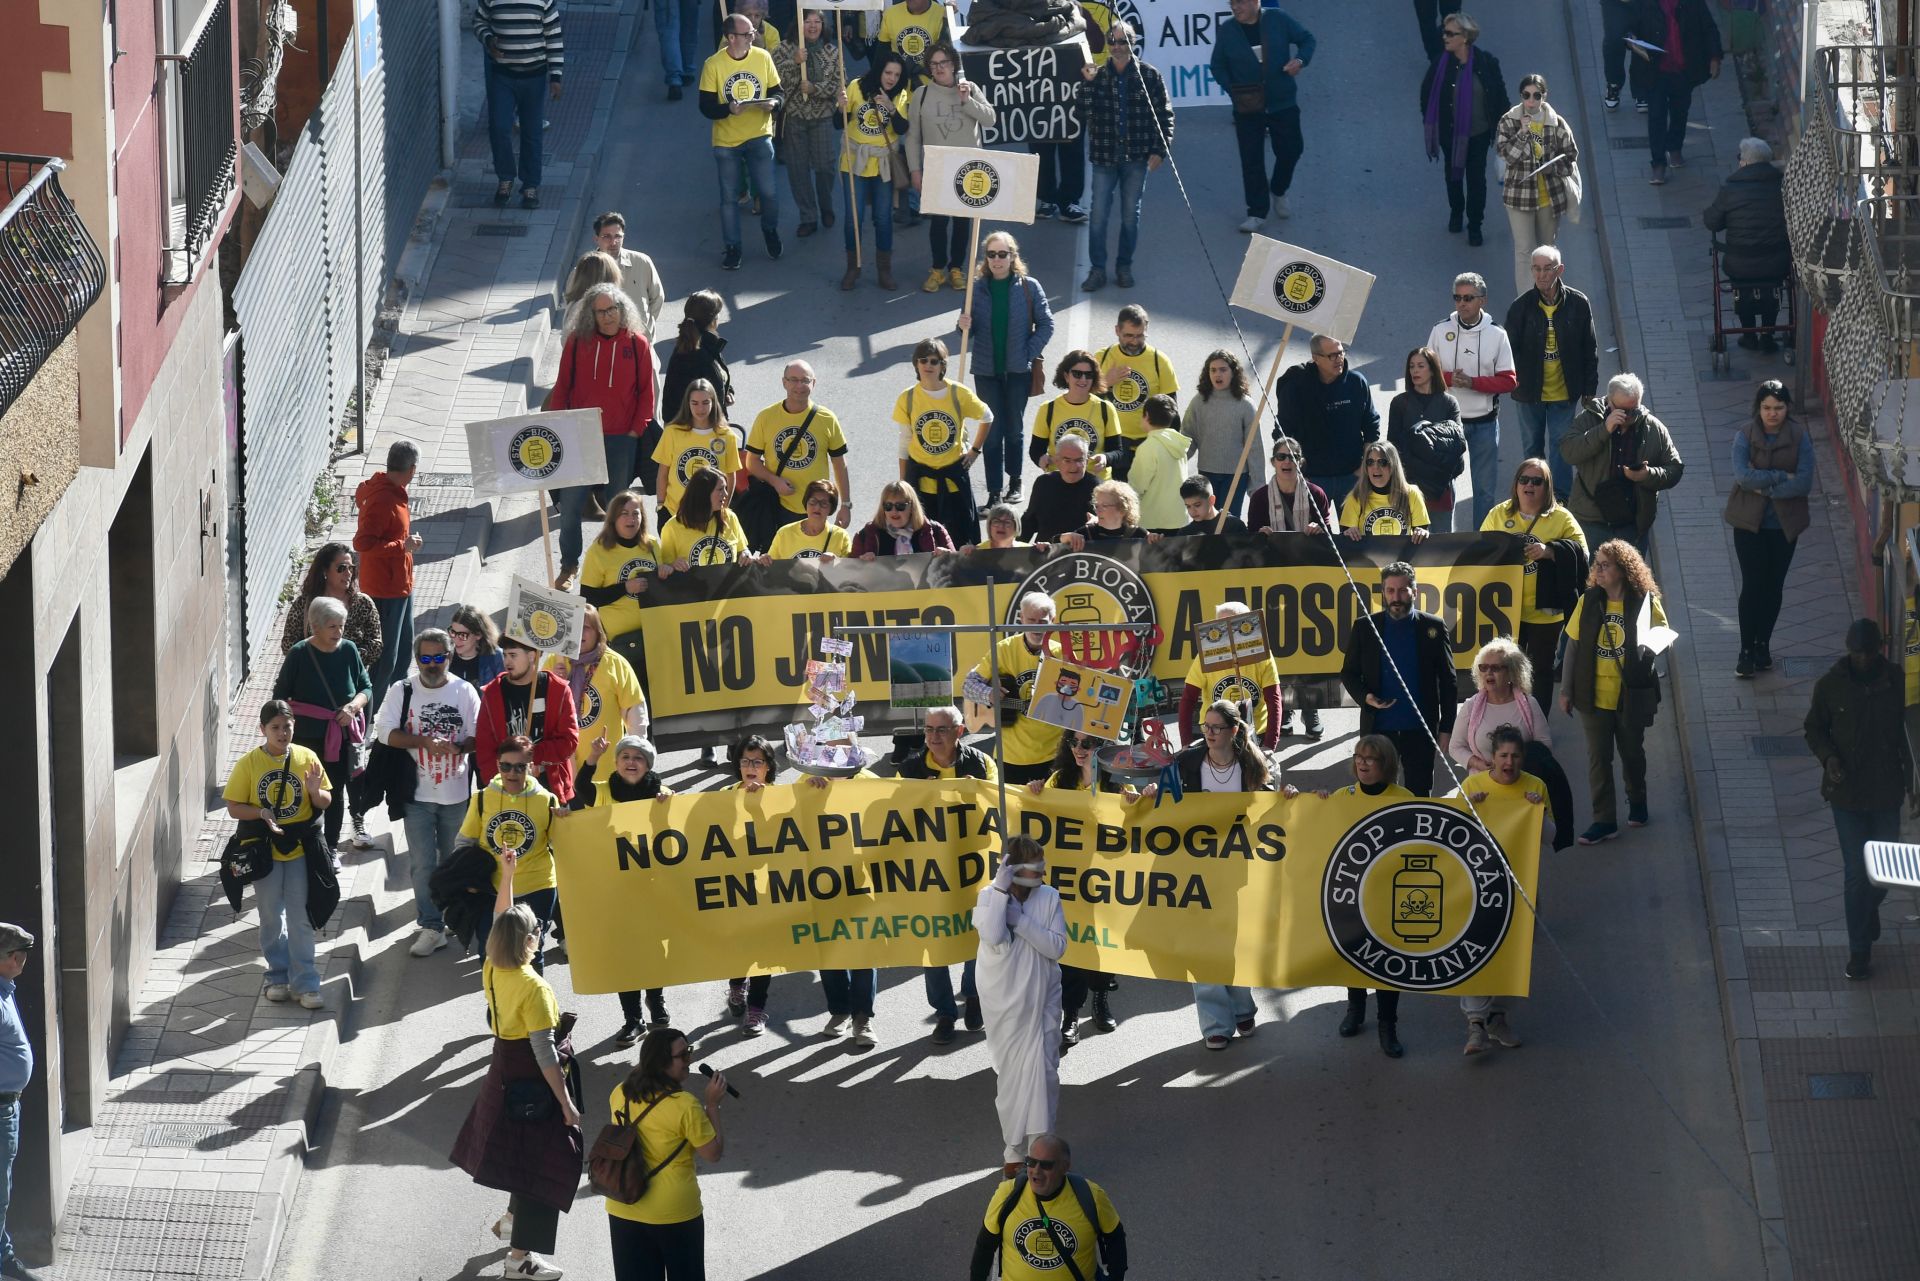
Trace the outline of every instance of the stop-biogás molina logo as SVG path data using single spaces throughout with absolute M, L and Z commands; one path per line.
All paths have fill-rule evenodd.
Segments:
M 1154 653 L 1161 636 L 1154 603 L 1146 582 L 1130 567 L 1114 559 L 1082 550 L 1057 556 L 1035 569 L 1014 591 L 1004 622 L 1019 623 L 1019 600 L 1036 591 L 1053 598 L 1059 632 L 1068 634 L 1069 648 L 1077 652 L 1064 656 L 1084 666 L 1105 668 L 1134 680 L 1151 674 Z M 1124 632 L 1074 632 L 1073 624 L 1131 624 L 1139 630 Z
M 1464 982 L 1491 960 L 1512 925 L 1514 894 L 1504 855 L 1486 828 L 1470 814 L 1432 801 L 1416 800 L 1389 805 L 1368 815 L 1342 835 L 1328 860 L 1322 887 L 1322 911 L 1329 938 L 1344 960 L 1383 987 L 1414 991 L 1440 990 Z

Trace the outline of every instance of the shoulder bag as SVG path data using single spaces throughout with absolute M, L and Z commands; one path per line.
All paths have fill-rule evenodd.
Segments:
M 364 709 L 355 713 L 350 724 L 343 730 L 352 753 L 353 766 L 352 775 L 357 778 L 366 768 L 367 758 L 365 743 L 367 726 Z M 308 651 L 309 660 L 321 682 L 330 703 L 336 702 L 330 684 L 310 645 Z M 345 704 L 341 702 L 336 704 L 336 711 Z
M 1036 354 L 1031 360 L 1030 375 L 1029 398 L 1039 397 L 1045 392 L 1046 376 L 1043 355 Z M 1037 311 L 1031 278 L 1027 277 L 1022 280 L 1029 307 L 1029 337 L 1037 330 Z
M 750 548 L 767 549 L 777 531 L 785 508 L 771 484 L 756 481 L 741 493 L 729 504 L 740 523 Z M 817 407 L 812 407 L 799 425 L 799 429 L 785 447 L 779 451 L 772 472 L 776 477 L 780 476 L 805 438 L 809 427 L 817 413 Z
M 663 1096 L 647 1105 L 638 1117 L 629 1122 L 625 1108 L 603 1127 L 589 1151 L 587 1159 L 589 1182 L 593 1191 L 620 1203 L 631 1204 L 640 1201 L 646 1193 L 652 1180 L 688 1145 L 684 1137 L 663 1160 L 650 1168 L 645 1165 L 638 1127 L 648 1114 L 664 1100 Z
M 376 739 L 369 744 L 367 768 L 349 784 L 352 803 L 357 810 L 365 813 L 385 800 L 391 818 L 400 820 L 413 800 L 418 783 L 418 767 L 410 750 L 393 747 Z M 397 727 L 400 732 L 406 732 L 414 683 L 410 678 L 403 682 L 402 702 Z
M 1270 34 L 1262 29 L 1260 53 L 1260 79 L 1257 83 L 1228 86 L 1228 90 L 1234 113 L 1239 114 L 1264 114 L 1266 107 L 1266 77 L 1268 62 L 1268 47 L 1271 42 Z M 1264 28 L 1263 18 L 1259 25 Z

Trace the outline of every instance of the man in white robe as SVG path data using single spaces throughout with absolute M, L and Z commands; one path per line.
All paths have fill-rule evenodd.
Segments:
M 986 1022 L 987 1041 L 997 1077 L 996 1105 L 1004 1143 L 1003 1161 L 1009 1171 L 1018 1172 L 1032 1138 L 1054 1130 L 1058 1098 L 1058 1066 L 1062 1004 L 1059 962 L 1068 939 L 1059 894 L 1044 882 L 1044 852 L 1034 839 L 1018 834 L 1008 840 L 1002 865 L 993 882 L 981 890 L 973 917 L 979 940 L 977 987 Z

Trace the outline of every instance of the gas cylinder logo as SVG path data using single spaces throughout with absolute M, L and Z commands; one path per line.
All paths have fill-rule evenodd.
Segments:
M 1373 812 L 1354 826 L 1336 843 L 1323 879 L 1322 912 L 1331 942 L 1346 961 L 1382 986 L 1415 991 L 1439 990 L 1464 982 L 1492 958 L 1512 923 L 1514 895 L 1504 859 L 1492 837 L 1470 814 L 1430 801 L 1410 801 Z

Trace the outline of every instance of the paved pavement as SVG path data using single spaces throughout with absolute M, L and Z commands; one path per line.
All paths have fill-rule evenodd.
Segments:
M 1651 739 L 1655 826 L 1604 848 L 1550 859 L 1525 1050 L 1474 1066 L 1458 1062 L 1459 1021 L 1446 1001 L 1407 1002 L 1404 1062 L 1330 1035 L 1337 992 L 1261 993 L 1263 1034 L 1222 1056 L 1200 1052 L 1182 989 L 1127 982 L 1120 1033 L 1086 1040 L 1065 1060 L 1062 1122 L 1122 1205 L 1143 1275 L 1258 1277 L 1522 1268 L 1537 1276 L 1903 1277 L 1919 1270 L 1915 1005 L 1920 937 L 1896 895 L 1870 985 L 1842 980 L 1837 857 L 1811 758 L 1789 753 L 1808 690 L 1860 603 L 1842 540 L 1851 520 L 1824 432 L 1814 525 L 1801 542 L 1771 677 L 1734 682 L 1732 549 L 1720 517 L 1730 436 L 1763 369 L 1745 352 L 1717 379 L 1706 355 L 1704 234 L 1658 222 L 1697 215 L 1745 130 L 1730 77 L 1702 94 L 1690 168 L 1661 190 L 1643 184 L 1642 117 L 1598 110 L 1598 13 L 1491 0 L 1480 18 L 1511 72 L 1545 69 L 1582 139 L 1596 217 L 1562 237 L 1573 279 L 1617 318 L 1617 360 L 1641 373 L 1691 470 L 1660 521 L 1658 571 L 1681 630 L 1667 715 Z M 344 907 L 326 938 L 328 1010 L 321 1016 L 260 1003 L 253 917 L 228 911 L 208 871 L 182 886 L 72 1193 L 57 1277 L 479 1275 L 502 1254 L 481 1229 L 501 1208 L 444 1160 L 486 1053 L 473 962 L 406 957 L 412 917 L 403 861 L 380 823 L 380 849 L 350 860 Z M 504 599 L 507 574 L 538 571 L 537 524 L 529 506 L 473 500 L 461 423 L 520 410 L 555 346 L 544 295 L 596 208 L 621 205 L 676 301 L 696 287 L 721 287 L 743 407 L 775 399 L 779 361 L 797 351 L 837 374 L 829 400 L 860 439 L 880 440 L 910 343 L 951 316 L 957 295 L 919 296 L 925 236 L 897 234 L 898 295 L 834 292 L 840 247 L 789 239 L 786 260 L 720 277 L 703 128 L 690 105 L 661 101 L 652 37 L 622 7 L 571 4 L 569 92 L 551 115 L 546 209 L 494 211 L 488 167 L 472 136 L 403 272 L 414 283 L 392 359 L 372 401 L 369 459 L 398 434 L 422 444 L 420 611 Z M 988 1188 L 990 1072 L 979 1041 L 932 1051 L 914 976 L 885 974 L 875 1053 L 854 1058 L 816 1036 L 824 1007 L 813 975 L 780 978 L 770 1034 L 743 1042 L 720 1016 L 717 984 L 675 989 L 669 1001 L 697 1050 L 741 1085 L 727 1160 L 704 1177 L 713 1276 L 802 1278 L 958 1270 Z M 1341 101 L 1385 65 L 1418 74 L 1411 30 L 1354 31 L 1330 5 L 1294 7 L 1324 40 L 1307 93 L 1310 160 L 1282 235 L 1379 268 L 1382 280 L 1354 359 L 1386 395 L 1463 264 L 1505 288 L 1509 250 L 1497 221 L 1482 261 L 1437 241 L 1438 178 L 1411 165 L 1410 88 Z M 1185 380 L 1223 336 L 1202 253 L 1172 182 L 1153 182 L 1146 210 L 1165 248 L 1139 269 L 1155 332 Z M 1210 252 L 1231 280 L 1238 182 L 1223 117 L 1182 113 L 1176 147 Z M 1020 233 L 1070 341 L 1100 343 L 1120 295 L 1080 298 L 1085 232 L 1050 223 Z M 608 999 L 573 1000 L 561 967 L 555 985 L 581 1013 L 592 1097 L 619 1071 Z M 558 1251 L 573 1276 L 607 1276 L 599 1206 L 584 1193 Z M 1354 717 L 1339 713 L 1325 744 L 1289 746 L 1289 774 L 1307 782 L 1345 757 Z M 891 469 L 888 449 L 855 449 L 854 489 L 868 496 Z M 234 743 L 246 747 L 268 668 L 235 707 Z M 709 777 L 683 752 L 661 762 L 677 787 Z M 214 858 L 227 831 L 210 815 L 201 847 Z M 1577 743 L 1560 753 L 1572 777 L 1583 775 Z M 349 489 L 369 466 L 363 459 L 338 469 Z

